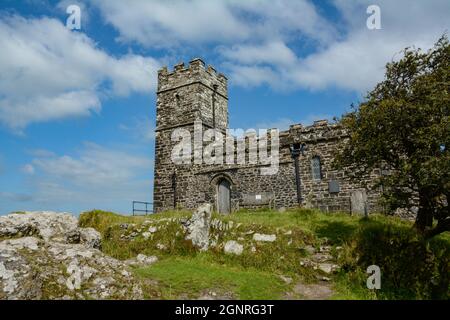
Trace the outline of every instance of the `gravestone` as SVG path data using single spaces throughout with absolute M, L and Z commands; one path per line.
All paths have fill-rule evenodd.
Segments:
M 351 204 L 351 212 L 352 214 L 363 215 L 367 216 L 368 214 L 368 208 L 367 195 L 366 190 L 362 189 L 360 190 L 356 190 L 351 192 L 351 198 L 350 196 Z

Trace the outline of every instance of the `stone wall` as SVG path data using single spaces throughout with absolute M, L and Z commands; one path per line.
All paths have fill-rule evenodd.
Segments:
M 223 178 L 231 183 L 231 205 L 233 209 L 269 207 L 274 208 L 286 208 L 298 206 L 296 178 L 294 162 L 290 149 L 295 144 L 304 143 L 308 148 L 299 157 L 299 163 L 301 194 L 301 206 L 320 209 L 326 211 L 350 211 L 354 210 L 367 212 L 380 211 L 378 203 L 379 194 L 378 190 L 370 190 L 377 172 L 357 183 L 350 181 L 347 170 L 337 171 L 332 168 L 333 157 L 345 141 L 346 134 L 337 124 L 329 124 L 325 121 L 316 121 L 312 126 L 292 125 L 289 130 L 280 132 L 279 167 L 277 174 L 271 175 L 261 175 L 262 164 L 249 164 L 248 155 L 250 151 L 247 137 L 246 142 L 246 163 L 238 165 L 234 154 L 235 164 L 225 164 L 215 165 L 195 164 L 193 155 L 189 164 L 175 165 L 171 159 L 171 152 L 177 142 L 171 142 L 171 135 L 174 129 L 181 128 L 189 130 L 193 137 L 194 121 L 201 120 L 203 132 L 214 127 L 224 133 L 228 126 L 228 113 L 227 80 L 222 74 L 218 74 L 212 67 L 206 67 L 200 59 L 194 59 L 187 68 L 179 63 L 171 73 L 164 67 L 158 74 L 157 125 L 156 134 L 154 208 L 156 212 L 177 208 L 194 209 L 200 204 L 207 202 L 216 208 L 218 182 Z M 321 179 L 313 179 L 312 168 L 312 157 L 319 157 L 321 165 Z M 364 203 L 355 203 L 356 199 L 363 199 Z M 192 140 L 192 151 L 196 147 Z M 237 142 L 235 137 L 235 152 Z M 202 143 L 204 147 L 209 143 Z M 268 149 L 270 154 L 270 143 Z

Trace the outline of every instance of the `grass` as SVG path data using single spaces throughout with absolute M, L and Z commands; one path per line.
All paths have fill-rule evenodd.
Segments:
M 247 269 L 240 267 L 223 265 L 214 262 L 206 255 L 201 254 L 191 257 L 170 257 L 163 260 L 150 267 L 138 269 L 134 272 L 141 278 L 150 278 L 158 281 L 162 299 L 176 299 L 181 297 L 190 298 L 197 298 L 200 292 L 215 291 L 218 296 L 239 299 L 281 299 L 283 294 L 289 290 L 289 286 L 278 277 L 273 274 L 254 269 Z
M 411 223 L 394 217 L 375 215 L 365 218 L 344 213 L 324 213 L 316 210 L 296 209 L 281 213 L 273 211 L 243 211 L 227 216 L 213 215 L 213 219 L 218 219 L 225 223 L 233 222 L 233 228 L 225 230 L 211 230 L 211 238 L 217 239 L 218 245 L 205 253 L 198 253 L 190 242 L 184 241 L 184 233 L 179 220 L 189 217 L 191 213 L 184 211 L 176 211 L 142 217 L 121 216 L 110 212 L 94 211 L 82 214 L 79 219 L 82 227 L 94 227 L 103 234 L 103 252 L 119 259 L 128 259 L 140 253 L 159 256 L 160 261 L 150 267 L 134 270 L 140 279 L 153 279 L 158 281 L 158 288 L 149 287 L 147 297 L 154 297 L 156 291 L 161 298 L 198 297 L 203 291 L 211 289 L 219 294 L 226 293 L 238 299 L 279 299 L 291 288 L 280 280 L 279 275 L 289 276 L 296 282 L 314 282 L 321 273 L 299 264 L 300 260 L 308 255 L 302 248 L 309 246 L 317 248 L 326 243 L 332 246 L 332 254 L 342 267 L 339 273 L 330 278 L 335 294 L 333 299 L 444 299 L 449 297 L 449 277 L 450 233 L 441 234 L 430 241 L 421 241 L 413 231 Z M 382 289 L 377 292 L 366 289 L 366 267 L 377 263 L 382 269 Z M 244 245 L 244 253 L 239 256 L 223 254 L 223 244 L 229 240 L 236 240 Z M 254 232 L 276 234 L 277 240 L 271 243 L 257 243 L 251 239 Z M 141 235 L 150 226 L 158 227 L 158 231 L 154 233 L 147 239 Z M 160 250 L 157 245 L 163 245 L 166 249 Z M 125 230 L 122 224 L 129 224 Z M 342 248 L 338 253 L 337 246 Z

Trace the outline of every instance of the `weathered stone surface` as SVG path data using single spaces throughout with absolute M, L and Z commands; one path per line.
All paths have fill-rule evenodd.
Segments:
M 224 251 L 226 254 L 230 254 L 241 255 L 242 253 L 244 248 L 243 245 L 242 245 L 237 242 L 233 240 L 229 240 L 231 241 L 227 241 L 224 246 Z
M 47 211 L 37 211 L 35 212 L 28 212 L 17 214 L 12 214 L 0 217 L 0 237 L 12 237 L 33 236 L 41 238 L 45 241 L 61 241 L 74 244 L 78 243 L 82 243 L 89 247 L 96 248 L 101 248 L 101 237 L 99 232 L 92 228 L 78 228 L 78 222 L 76 218 L 69 214 L 65 213 L 58 213 Z
M 126 264 L 131 265 L 137 265 L 144 266 L 153 264 L 158 261 L 158 257 L 154 256 L 147 256 L 143 254 L 138 254 L 135 258 L 129 259 L 125 261 Z
M 276 241 L 276 237 L 277 238 L 275 234 L 268 235 L 266 234 L 255 233 L 253 236 L 253 240 L 263 242 L 272 242 Z
M 318 265 L 318 269 L 328 274 L 330 274 L 337 270 L 338 266 L 334 264 L 330 263 L 321 263 Z
M 89 247 L 94 248 L 101 249 L 101 236 L 99 232 L 92 228 L 77 228 L 66 233 L 66 242 L 74 244 L 82 243 Z
M 331 246 L 327 245 L 319 246 L 319 250 L 317 250 L 311 246 L 306 246 L 302 249 L 308 252 L 309 256 L 305 258 L 301 259 L 300 264 L 301 266 L 314 269 L 315 270 L 319 270 L 327 274 L 335 273 L 340 268 L 335 262 L 335 260 L 331 254 Z M 327 242 L 327 239 L 323 239 L 324 242 Z M 339 247 L 336 247 L 336 250 L 339 251 Z
M 60 240 L 65 239 L 66 235 L 70 232 L 77 229 L 78 220 L 70 214 L 64 213 L 58 213 L 46 211 L 37 211 L 35 212 L 29 212 L 18 214 L 12 214 L 0 217 L 0 237 L 36 236 L 48 241 L 52 239 Z
M 139 285 L 127 270 L 127 264 L 107 256 L 97 249 L 100 245 L 100 235 L 93 229 L 77 228 L 77 219 L 71 215 L 51 212 L 31 212 L 0 217 L 0 234 L 4 240 L 0 242 L 0 299 L 138 299 L 142 298 L 142 291 Z
M 209 232 L 211 220 L 211 214 L 212 208 L 210 204 L 205 204 L 200 206 L 192 216 L 185 224 L 187 230 L 186 234 L 185 239 L 192 241 L 193 245 L 202 251 L 208 250 L 209 244 Z
M 302 299 L 311 300 L 326 300 L 331 298 L 334 293 L 329 284 L 325 283 L 311 284 L 307 284 L 299 283 L 294 286 L 294 293 L 300 295 Z M 292 297 L 287 296 L 291 299 Z
M 138 254 L 137 259 L 138 262 L 145 264 L 152 264 L 158 261 L 158 258 L 155 256 L 147 256 L 143 254 Z
M 143 232 L 142 235 L 144 238 L 144 239 L 148 239 L 151 235 L 151 233 L 149 232 Z
M 369 210 L 366 190 L 362 189 L 363 190 L 355 190 L 351 192 L 350 200 L 351 204 L 351 212 L 352 214 L 361 215 L 368 215 L 368 210 Z

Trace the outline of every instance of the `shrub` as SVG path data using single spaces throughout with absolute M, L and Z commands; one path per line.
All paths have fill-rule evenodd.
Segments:
M 376 221 L 367 221 L 360 227 L 353 240 L 347 243 L 346 253 L 341 257 L 344 264 L 344 270 L 357 273 L 364 272 L 369 265 L 378 265 L 381 270 L 381 290 L 376 292 L 379 299 L 446 299 L 450 298 L 449 283 L 450 270 L 449 266 L 450 258 L 450 248 L 447 241 L 443 239 L 435 239 L 431 241 L 424 241 L 413 229 L 392 224 L 387 224 Z

